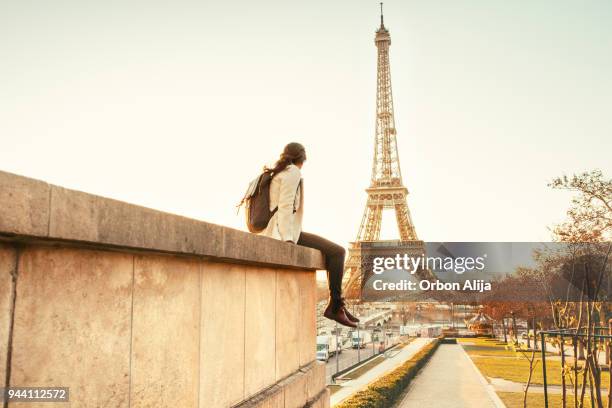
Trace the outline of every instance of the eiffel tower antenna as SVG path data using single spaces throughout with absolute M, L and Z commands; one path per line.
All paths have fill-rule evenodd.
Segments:
M 383 210 L 388 208 L 394 210 L 400 238 L 398 242 L 403 245 L 409 245 L 419 250 L 424 245 L 418 239 L 407 203 L 408 190 L 403 184 L 398 153 L 391 83 L 391 77 L 389 57 L 389 48 L 391 44 L 391 38 L 389 32 L 384 25 L 382 3 L 380 3 L 381 19 L 381 24 L 376 33 L 374 42 L 377 49 L 377 87 L 375 136 L 374 153 L 370 186 L 366 190 L 368 196 L 366 206 L 355 242 L 351 243 L 349 254 L 345 268 L 345 289 L 347 298 L 360 298 L 361 282 L 361 248 L 360 243 L 380 241 L 380 235 Z

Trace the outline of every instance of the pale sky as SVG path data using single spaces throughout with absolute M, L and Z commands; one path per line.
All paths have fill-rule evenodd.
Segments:
M 356 236 L 365 204 L 373 151 L 376 74 L 376 50 L 373 39 L 379 20 L 377 1 L 110 1 L 0 1 L 0 169 L 60 185 L 244 230 L 244 218 L 234 210 L 249 182 L 265 164 L 274 162 L 285 143 L 296 140 L 305 144 L 309 159 L 303 169 L 306 199 L 304 229 L 346 245 Z M 549 189 L 545 184 L 554 176 L 597 168 L 612 176 L 612 4 L 611 0 L 469 1 L 385 1 L 385 23 L 391 34 L 391 66 L 399 152 L 404 181 L 410 191 L 409 204 L 419 238 L 428 241 L 549 241 L 548 226 L 563 219 L 570 195 Z M 384 238 L 397 237 L 392 217 L 383 226 Z

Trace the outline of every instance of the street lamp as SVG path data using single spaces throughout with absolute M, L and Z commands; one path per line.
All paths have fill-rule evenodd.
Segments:
M 361 343 L 361 339 L 359 329 L 359 323 L 357 323 L 357 346 L 358 362 L 360 362 L 361 361 L 360 356 Z
M 336 356 L 336 373 L 340 372 L 339 371 L 339 357 L 338 340 L 338 334 L 339 330 L 338 328 L 338 324 L 336 321 L 335 325 L 336 339 L 335 338 L 336 344 L 335 350 Z
M 371 340 L 372 346 L 372 356 L 376 355 L 375 354 L 375 332 L 373 328 L 372 330 Z

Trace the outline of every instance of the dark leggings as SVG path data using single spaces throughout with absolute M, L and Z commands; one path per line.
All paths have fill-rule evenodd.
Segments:
M 345 249 L 341 246 L 317 235 L 305 232 L 301 232 L 299 239 L 297 243 L 299 245 L 319 250 L 325 255 L 328 283 L 331 297 L 335 303 L 342 298 L 342 281 L 344 269 Z

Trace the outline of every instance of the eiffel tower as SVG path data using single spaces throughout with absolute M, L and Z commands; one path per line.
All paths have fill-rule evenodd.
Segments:
M 408 190 L 403 184 L 398 154 L 391 84 L 391 78 L 389 58 L 389 49 L 391 42 L 389 31 L 384 25 L 384 21 L 381 2 L 380 26 L 376 32 L 375 41 L 378 56 L 377 65 L 377 88 L 376 111 L 375 146 L 370 186 L 366 190 L 368 195 L 367 202 L 357 237 L 355 242 L 350 243 L 348 258 L 345 265 L 344 284 L 345 295 L 348 299 L 359 300 L 361 296 L 361 242 L 389 242 L 402 246 L 409 246 L 417 255 L 423 253 L 423 242 L 418 240 L 416 232 L 407 203 Z M 380 235 L 383 209 L 394 209 L 400 237 L 400 241 L 380 241 Z

